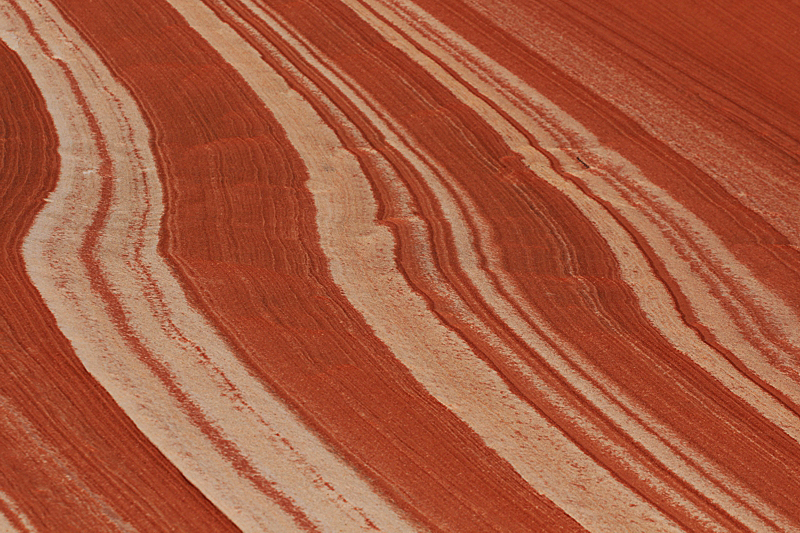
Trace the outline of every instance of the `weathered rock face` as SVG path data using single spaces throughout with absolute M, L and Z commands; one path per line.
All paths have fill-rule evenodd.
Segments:
M 0 5 L 0 503 L 0 531 L 205 531 L 520 531 L 800 531 L 800 6 L 790 2 L 744 2 L 524 0 L 7 0 Z

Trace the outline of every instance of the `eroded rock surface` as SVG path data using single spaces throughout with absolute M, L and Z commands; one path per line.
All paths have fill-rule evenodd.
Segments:
M 170 531 L 713 532 L 800 531 L 800 7 L 792 2 L 576 0 L 8 0 L 0 6 L 0 520 L 0 530 L 45 532 Z

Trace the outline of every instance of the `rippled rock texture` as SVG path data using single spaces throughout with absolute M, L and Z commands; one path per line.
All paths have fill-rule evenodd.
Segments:
M 47 532 L 324 532 L 737 532 L 800 531 L 800 6 L 793 0 L 695 2 L 688 0 L 3 0 L 0 11 L 0 530 Z

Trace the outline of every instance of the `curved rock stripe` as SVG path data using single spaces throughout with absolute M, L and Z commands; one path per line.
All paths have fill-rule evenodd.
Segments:
M 800 529 L 798 340 L 797 159 L 797 100 L 775 80 L 793 73 L 791 21 L 800 18 L 793 7 L 769 1 L 749 11 L 726 0 L 701 11 L 682 1 L 668 7 L 609 0 L 606 10 L 584 0 L 488 1 L 436 0 L 203 1 L 15 0 L 0 10 L 11 88 L 30 86 L 31 104 L 7 99 L 2 111 L 14 129 L 28 107 L 39 128 L 3 158 L 15 192 L 36 188 L 31 200 L 9 204 L 4 217 L 23 212 L 9 236 L 9 292 L 28 295 L 4 309 L 10 370 L 0 400 L 4 466 L 0 471 L 0 527 L 27 530 L 468 531 L 789 531 Z M 16 379 L 29 354 L 66 362 L 63 376 Z M 37 348 L 19 332 L 29 308 L 37 318 L 27 338 L 51 339 Z M 87 438 L 92 402 L 99 403 L 104 429 Z M 63 391 L 27 405 L 29 390 Z M 43 158 L 18 164 L 38 141 Z M 98 462 L 83 450 L 101 450 Z
M 427 437 L 426 433 L 417 433 L 414 440 L 407 442 L 401 428 L 400 439 L 395 438 L 395 442 L 389 441 L 390 445 L 396 447 L 409 447 L 412 454 L 426 457 L 426 463 L 421 469 L 412 462 L 401 465 L 398 473 L 398 464 L 391 456 L 385 457 L 391 462 L 380 465 L 380 457 L 371 458 L 370 468 L 393 469 L 395 475 L 408 475 L 406 483 L 413 502 L 417 506 L 436 506 L 446 510 L 449 506 L 447 501 L 456 498 L 465 499 L 464 491 L 475 491 L 479 486 L 484 488 L 483 501 L 470 500 L 470 505 L 479 511 L 469 509 L 461 511 L 461 516 L 446 516 L 446 520 L 463 524 L 460 529 L 483 529 L 487 523 L 492 527 L 528 528 L 530 524 L 539 521 L 543 523 L 559 523 L 553 520 L 561 520 L 566 527 L 575 527 L 551 504 L 536 496 L 522 481 L 517 478 L 511 469 L 482 449 L 472 440 L 468 431 L 456 431 L 456 443 L 451 443 L 429 431 L 432 437 Z M 335 423 L 334 429 L 338 431 L 347 430 L 341 437 L 351 440 L 345 443 L 354 447 L 367 446 L 376 451 L 375 445 L 386 446 L 377 439 L 382 437 L 380 433 L 375 434 L 369 425 L 361 430 L 373 434 L 366 440 L 363 435 L 353 434 L 348 420 L 329 412 L 325 423 Z M 453 461 L 453 457 L 443 456 L 437 458 L 436 453 L 440 453 L 444 446 L 451 446 L 453 454 L 476 453 L 475 460 L 476 465 L 471 474 L 469 469 L 463 472 L 461 478 L 447 479 L 449 471 L 442 468 Z M 393 400 L 392 394 L 399 394 L 390 389 L 385 391 L 380 389 L 370 391 L 366 389 L 354 392 L 361 395 L 359 402 L 366 405 L 383 395 L 386 399 L 386 404 L 370 406 L 372 408 L 390 409 L 390 413 L 396 410 L 396 405 L 414 405 L 415 402 L 409 399 Z M 328 399 L 319 397 L 320 393 L 316 384 L 309 383 L 308 376 L 313 375 L 309 370 L 297 372 L 297 362 L 293 361 L 288 369 L 295 372 L 296 378 L 301 380 L 296 386 L 307 387 L 312 384 L 314 394 L 310 399 L 302 398 L 307 402 L 317 402 L 310 407 L 329 410 L 333 406 Z M 430 493 L 437 487 L 418 483 L 414 476 L 434 476 L 435 482 L 442 485 L 441 498 L 431 498 Z M 454 424 L 454 420 L 440 414 L 429 421 L 425 421 L 426 417 L 410 408 L 409 415 L 423 420 L 423 426 L 434 423 Z M 274 357 L 283 356 L 281 352 L 272 354 L 276 349 L 272 346 L 278 339 L 277 335 L 275 340 L 271 339 L 250 352 Z M 274 291 L 273 282 L 263 288 L 258 286 L 269 280 L 256 279 L 251 282 L 255 287 L 245 287 L 233 294 L 252 294 L 267 289 Z M 334 346 L 323 346 L 326 350 L 330 350 L 334 353 L 317 352 L 317 347 L 312 353 L 314 358 L 347 355 L 351 354 L 337 354 Z M 432 407 L 442 413 L 444 409 L 431 404 L 428 399 L 418 402 L 422 409 L 430 410 Z M 533 512 L 537 507 L 548 512 L 550 516 L 537 516 Z M 373 376 L 370 380 L 383 379 L 378 369 L 370 370 Z M 263 120 L 269 118 L 259 111 L 254 119 Z M 380 346 L 376 344 L 367 337 L 364 342 L 372 343 L 380 351 Z M 487 482 L 480 479 L 485 478 L 489 472 L 494 472 Z M 510 505 L 504 502 L 515 499 L 516 503 Z M 225 290 L 223 296 L 229 296 L 231 290 Z M 268 375 L 268 368 L 261 368 L 262 372 Z M 309 338 L 305 342 L 314 342 L 315 338 Z M 495 518 L 481 517 L 481 513 Z M 399 416 L 397 422 L 402 422 L 402 416 Z M 420 446 L 424 447 L 420 452 L 416 451 Z M 389 358 L 388 362 L 393 365 L 393 359 Z M 265 323 L 266 328 L 270 327 L 271 323 Z M 259 217 L 268 215 L 256 213 Z M 326 335 L 326 331 L 322 329 L 321 334 Z M 235 327 L 242 327 L 237 322 Z M 203 27 L 198 23 L 198 29 Z M 356 327 L 363 327 L 355 323 Z M 402 391 L 403 396 L 408 394 Z M 492 526 L 493 522 L 499 525 Z M 537 500 L 542 500 L 538 505 Z M 253 333 L 249 331 L 251 338 Z M 402 428 L 403 424 L 397 424 Z M 348 370 L 346 365 L 343 369 Z M 364 452 L 356 449 L 360 453 Z
M 4 493 L 0 493 L 0 531 L 11 533 L 16 532 L 28 532 L 35 533 L 37 530 L 28 518 L 21 512 L 16 504 Z
M 735 500 L 729 499 L 731 498 L 710 486 L 706 483 L 704 492 L 712 493 L 716 493 L 715 498 L 719 498 L 719 503 L 729 512 L 736 512 L 737 504 Z M 753 515 L 747 508 L 740 508 L 743 513 L 742 518 L 746 521 L 750 520 L 750 526 L 757 529 L 767 527 L 758 517 Z M 460 69 L 463 71 L 463 64 L 469 64 L 469 61 L 465 61 L 464 58 L 468 52 L 464 52 L 457 62 L 454 58 L 450 62 L 450 67 L 457 71 Z M 519 137 L 515 138 L 512 132 L 506 137 L 510 145 L 515 146 L 524 145 L 524 139 Z M 529 164 L 537 166 L 537 170 L 540 176 L 543 172 L 546 176 L 547 168 L 547 162 L 537 164 L 536 160 L 534 158 Z M 782 519 L 769 510 L 761 510 L 768 514 L 772 514 L 771 519 L 779 522 L 783 522 L 783 527 L 788 527 L 788 524 L 785 518 Z M 517 117 L 524 116 L 524 111 L 520 109 L 509 110 L 509 115 Z M 730 269 L 735 271 L 736 261 L 730 257 L 726 257 L 726 263 Z M 723 475 L 720 480 L 720 474 L 718 470 L 716 478 L 717 477 L 721 482 L 723 486 L 729 486 L 731 482 L 730 478 L 726 479 Z M 781 302 L 774 302 L 770 307 L 771 310 L 775 310 L 779 313 L 781 313 Z M 755 503 L 759 500 L 754 496 L 750 496 L 751 504 L 760 505 L 763 509 L 767 507 L 762 503 Z M 686 444 L 679 441 L 673 446 L 684 451 L 687 447 Z M 617 235 L 615 239 L 614 237 L 606 240 L 613 243 L 617 243 L 624 240 Z M 680 472 L 681 468 L 680 467 L 676 468 L 674 459 L 667 459 L 672 465 L 672 470 Z M 752 286 L 756 284 L 751 281 L 751 276 L 742 275 L 741 278 L 748 282 Z M 447 57 L 447 53 L 442 53 L 440 49 L 435 55 L 435 57 L 442 58 Z M 436 31 L 432 31 L 430 27 L 428 27 L 424 35 L 436 35 Z M 638 433 L 634 428 L 633 431 L 630 427 L 625 428 L 628 433 L 632 435 Z M 544 145 L 548 145 L 550 140 L 546 138 L 544 139 L 539 139 L 539 142 Z M 632 254 L 633 253 L 629 252 L 623 256 L 626 261 L 630 261 Z M 419 20 L 430 21 L 430 17 L 417 15 Z M 491 64 L 491 60 L 484 57 L 481 61 L 482 64 Z M 597 215 L 590 215 L 591 218 L 596 219 L 600 218 L 602 221 L 602 213 L 598 213 Z M 708 471 L 714 468 L 705 464 L 701 464 L 704 470 Z M 580 201 L 580 195 L 572 193 L 574 194 L 572 195 L 576 202 Z M 788 424 L 784 426 L 790 431 L 795 430 L 796 428 Z M 783 314 L 788 315 L 787 318 L 791 319 L 791 311 L 783 311 Z M 555 176 L 552 179 L 557 187 L 559 177 Z M 695 232 L 699 234 L 699 224 L 695 224 Z M 623 203 L 621 200 L 618 199 L 614 202 L 617 206 Z M 607 222 L 601 225 L 607 227 L 615 224 Z M 482 90 L 483 94 L 492 94 L 490 90 Z M 419 37 L 416 42 L 424 42 L 425 38 Z M 549 111 L 551 116 L 557 114 L 551 108 Z M 535 125 L 534 127 L 528 127 L 528 131 L 536 131 Z M 495 117 L 495 123 L 498 120 L 502 121 L 501 117 Z M 373 22 L 373 26 L 377 27 L 380 23 Z M 473 104 L 472 108 L 480 109 L 480 107 Z M 696 479 L 696 474 L 687 474 Z M 655 451 L 652 444 L 647 447 Z M 737 492 L 740 495 L 744 494 L 741 489 Z M 504 79 L 507 79 L 511 77 L 507 73 Z M 497 129 L 502 131 L 502 123 Z M 617 166 L 625 163 L 617 161 Z M 761 288 L 762 298 L 765 290 Z M 479 86 L 473 79 L 469 80 Z M 512 324 L 513 322 L 506 320 L 507 323 Z M 746 359 L 752 360 L 754 358 L 750 357 Z M 564 376 L 568 375 L 561 371 Z M 394 42 L 399 42 L 399 40 L 395 40 Z M 631 279 L 630 275 L 627 279 Z M 774 318 L 771 322 L 775 322 Z M 790 328 L 786 328 L 788 332 Z M 663 451 L 661 454 L 663 458 Z M 792 384 L 789 385 L 791 388 Z M 486 113 L 491 113 L 487 111 Z
M 742 513 L 745 517 L 749 516 L 748 520 L 754 520 L 754 524 L 758 525 L 760 522 L 760 518 L 757 516 L 753 516 L 749 509 L 745 508 L 740 508 Z M 718 496 L 716 497 L 722 498 L 721 503 L 726 506 L 730 506 L 732 503 L 730 499 L 724 493 L 720 495 L 717 489 Z M 790 430 L 792 429 L 791 422 L 784 424 L 784 427 Z M 793 416 L 790 412 L 786 418 L 791 421 Z M 706 464 L 707 465 L 702 465 L 706 470 L 710 467 Z M 769 403 L 775 404 L 774 400 L 768 398 L 768 400 L 773 400 Z M 780 404 L 776 406 L 780 408 Z M 397 42 L 396 41 L 392 39 L 393 42 Z M 716 489 L 711 488 L 715 491 Z M 772 518 L 775 519 L 774 515 Z M 597 216 L 594 217 L 597 218 Z M 771 512 L 772 511 L 766 511 Z M 777 519 L 780 520 L 780 518 Z
M 0 80 L 0 115 L 2 119 L 0 175 L 2 262 L 0 280 L 0 366 L 0 478 L 3 514 L 20 531 L 146 530 L 191 529 L 210 527 L 223 532 L 236 528 L 158 452 L 105 391 L 88 375 L 28 276 L 22 256 L 22 241 L 57 181 L 60 148 L 77 143 L 79 136 L 57 138 L 57 131 L 75 123 L 68 85 L 47 63 L 53 63 L 27 34 L 24 20 L 10 3 L 1 5 L 0 14 L 0 53 L 4 72 Z
M 204 319 L 191 310 L 174 279 L 155 252 L 157 242 L 146 237 L 156 234 L 161 216 L 160 189 L 146 136 L 147 130 L 133 102 L 103 68 L 101 62 L 86 52 L 55 50 L 83 60 L 82 69 L 71 68 L 86 101 L 82 106 L 94 131 L 81 136 L 96 139 L 98 156 L 95 165 L 104 181 L 70 183 L 70 169 L 62 169 L 62 178 L 44 213 L 48 226 L 32 228 L 27 257 L 31 270 L 60 273 L 55 279 L 36 276 L 45 296 L 87 367 L 171 460 L 243 530 L 318 529 L 324 516 L 325 528 L 353 530 L 363 528 L 402 527 L 403 519 L 305 428 L 294 420 L 292 413 L 242 367 Z M 52 24 L 39 34 L 53 37 L 53 46 L 65 41 L 79 46 L 81 39 L 53 20 L 58 16 L 39 7 L 43 24 Z M 78 205 L 89 203 L 94 195 L 98 207 L 81 221 Z M 62 297 L 63 293 L 95 296 L 97 302 Z M 73 264 L 53 265 L 55 256 L 78 259 Z M 69 223 L 76 240 L 52 238 L 64 234 Z M 100 87 L 111 96 L 103 98 L 84 87 Z M 127 151 L 109 151 L 108 146 L 127 146 Z M 335 486 L 346 486 L 351 494 L 345 497 Z M 78 159 L 89 162 L 91 155 L 78 153 Z M 37 268 L 47 259 L 52 270 Z M 347 500 L 355 496 L 359 500 L 356 507 Z

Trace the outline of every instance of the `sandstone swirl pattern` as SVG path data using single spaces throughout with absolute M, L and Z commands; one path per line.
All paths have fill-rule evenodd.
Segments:
M 793 2 L 569 0 L 5 0 L 0 12 L 0 531 L 242 531 L 659 532 L 800 531 L 800 37 L 800 6 Z

